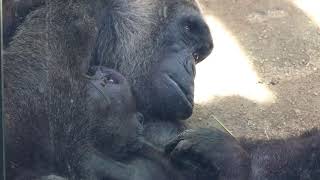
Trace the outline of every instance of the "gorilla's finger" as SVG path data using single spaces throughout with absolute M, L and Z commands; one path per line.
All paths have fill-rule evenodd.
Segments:
M 168 142 L 166 146 L 165 147 L 165 153 L 169 153 L 176 147 L 179 142 L 180 141 L 186 139 L 190 139 L 194 136 L 192 134 L 197 131 L 191 129 L 187 129 L 189 130 L 186 130 L 181 133 L 176 137 Z
M 180 141 L 181 139 L 178 137 L 177 137 L 173 139 L 168 142 L 167 145 L 166 144 L 164 150 L 165 154 L 169 154 L 171 151 L 172 153 L 172 151 L 177 145 Z
M 186 168 L 186 167 L 194 169 L 200 167 L 196 161 L 194 161 L 194 154 L 191 149 L 192 147 L 192 142 L 187 140 L 180 140 L 172 150 L 172 151 L 167 153 L 170 155 L 170 159 L 181 167 Z
M 190 150 L 191 147 L 192 149 L 192 142 L 191 142 L 187 140 L 181 140 L 170 153 L 170 155 L 172 158 L 177 157 L 181 156 L 180 155 L 185 153 Z

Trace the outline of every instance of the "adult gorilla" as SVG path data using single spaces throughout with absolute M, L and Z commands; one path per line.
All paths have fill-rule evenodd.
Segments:
M 128 179 L 132 180 L 157 179 L 211 179 L 215 177 L 241 179 L 247 176 L 246 170 L 248 163 L 246 154 L 238 145 L 234 145 L 235 140 L 217 131 L 187 131 L 178 136 L 185 128 L 181 120 L 191 116 L 193 107 L 193 82 L 195 74 L 195 63 L 200 62 L 211 52 L 213 46 L 209 30 L 202 18 L 196 3 L 192 0 L 131 0 L 86 0 L 72 1 L 50 0 L 29 14 L 21 24 L 9 44 L 4 55 L 6 126 L 8 130 L 6 135 L 8 162 L 7 166 L 9 178 L 26 179 L 43 177 L 49 179 L 59 177 L 46 175 L 54 174 L 73 179 Z M 107 66 L 118 70 L 127 78 L 137 99 L 138 108 L 145 116 L 145 121 L 143 138 L 150 149 L 138 143 L 133 135 L 131 140 L 118 141 L 113 133 L 109 134 L 109 140 L 95 136 L 95 147 L 103 152 L 89 151 L 86 144 L 90 125 L 102 127 L 103 132 L 120 132 L 119 137 L 127 137 L 128 131 L 115 131 L 119 128 L 130 130 L 132 126 L 121 122 L 107 121 L 108 127 L 101 121 L 92 121 L 92 109 L 86 100 L 88 95 L 84 76 L 94 76 L 96 66 Z M 192 144 L 179 143 L 175 140 L 165 147 L 174 137 L 182 138 L 185 134 L 192 139 Z M 210 149 L 216 145 L 216 138 L 231 139 L 225 143 L 218 142 L 221 148 Z M 174 163 L 171 163 L 163 153 L 165 148 Z M 208 156 L 211 154 L 222 154 L 218 157 Z M 221 152 L 228 152 L 235 154 L 234 158 L 227 153 Z M 195 147 L 186 151 L 189 146 Z M 111 107 L 117 110 L 119 106 Z M 112 120 L 118 116 L 111 116 Z M 129 113 L 124 110 L 123 114 Z M 123 144 L 118 142 L 129 142 Z
M 252 142 L 245 140 L 240 143 L 230 136 L 215 129 L 186 130 L 182 122 L 178 121 L 187 118 L 192 113 L 193 93 L 194 64 L 204 59 L 212 49 L 211 38 L 207 28 L 194 1 L 190 0 L 98 0 L 94 1 L 88 0 L 70 1 L 50 0 L 27 16 L 25 21 L 21 24 L 5 52 L 5 100 L 7 135 L 7 167 L 10 177 L 19 174 L 15 179 L 32 179 L 59 180 L 64 179 L 52 174 L 73 179 L 101 179 L 140 180 L 189 179 L 250 180 L 262 179 L 277 180 L 320 179 L 320 131 L 314 131 L 299 137 L 295 137 L 285 140 L 273 140 L 266 142 Z M 131 107 L 130 92 L 114 91 L 109 95 L 115 99 L 122 99 L 123 103 L 115 101 L 115 105 L 105 112 L 98 111 L 100 106 L 87 105 L 88 92 L 85 87 L 87 82 L 83 78 L 85 73 L 94 77 L 97 65 L 115 68 L 125 75 L 130 83 L 138 100 L 138 106 L 145 116 L 144 133 L 136 142 L 135 130 L 137 123 L 130 123 L 131 117 L 124 123 L 128 114 L 137 114 L 126 109 Z M 105 125 L 103 116 L 99 116 L 99 123 L 93 122 L 102 133 L 94 132 L 95 148 L 87 150 L 87 128 L 94 116 L 106 114 Z M 105 137 L 103 132 L 114 132 Z M 130 97 L 124 102 L 124 97 Z M 94 99 L 99 102 L 99 98 Z

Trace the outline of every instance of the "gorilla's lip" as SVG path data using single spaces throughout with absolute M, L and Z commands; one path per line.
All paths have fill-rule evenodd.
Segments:
M 175 86 L 175 88 L 178 92 L 178 94 L 180 94 L 184 101 L 185 102 L 187 103 L 188 107 L 193 108 L 193 98 L 190 96 L 187 95 L 189 94 L 187 90 L 180 85 L 175 79 L 168 74 L 165 75 L 165 76 L 168 81 L 174 86 Z

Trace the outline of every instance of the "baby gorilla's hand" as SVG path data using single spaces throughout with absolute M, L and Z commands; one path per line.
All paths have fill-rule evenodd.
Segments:
M 171 158 L 174 163 L 179 167 L 184 169 L 194 176 L 194 179 L 205 180 L 209 179 L 228 180 L 247 180 L 250 166 L 250 161 L 247 154 L 233 137 L 217 129 L 198 129 L 196 130 L 186 130 L 177 137 L 168 143 L 165 149 L 165 151 Z

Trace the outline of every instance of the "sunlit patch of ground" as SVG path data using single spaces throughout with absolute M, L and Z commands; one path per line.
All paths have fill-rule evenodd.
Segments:
M 320 28 L 320 0 L 291 0 L 295 6 L 305 12 L 309 18 L 310 17 Z
M 197 65 L 197 74 L 195 82 L 195 102 L 203 104 L 211 100 L 217 96 L 232 96 L 237 95 L 259 103 L 274 103 L 275 97 L 271 91 L 265 86 L 258 81 L 260 81 L 250 61 L 239 45 L 236 39 L 225 29 L 223 25 L 212 16 L 205 16 L 212 34 L 215 47 L 211 55 L 205 60 Z

